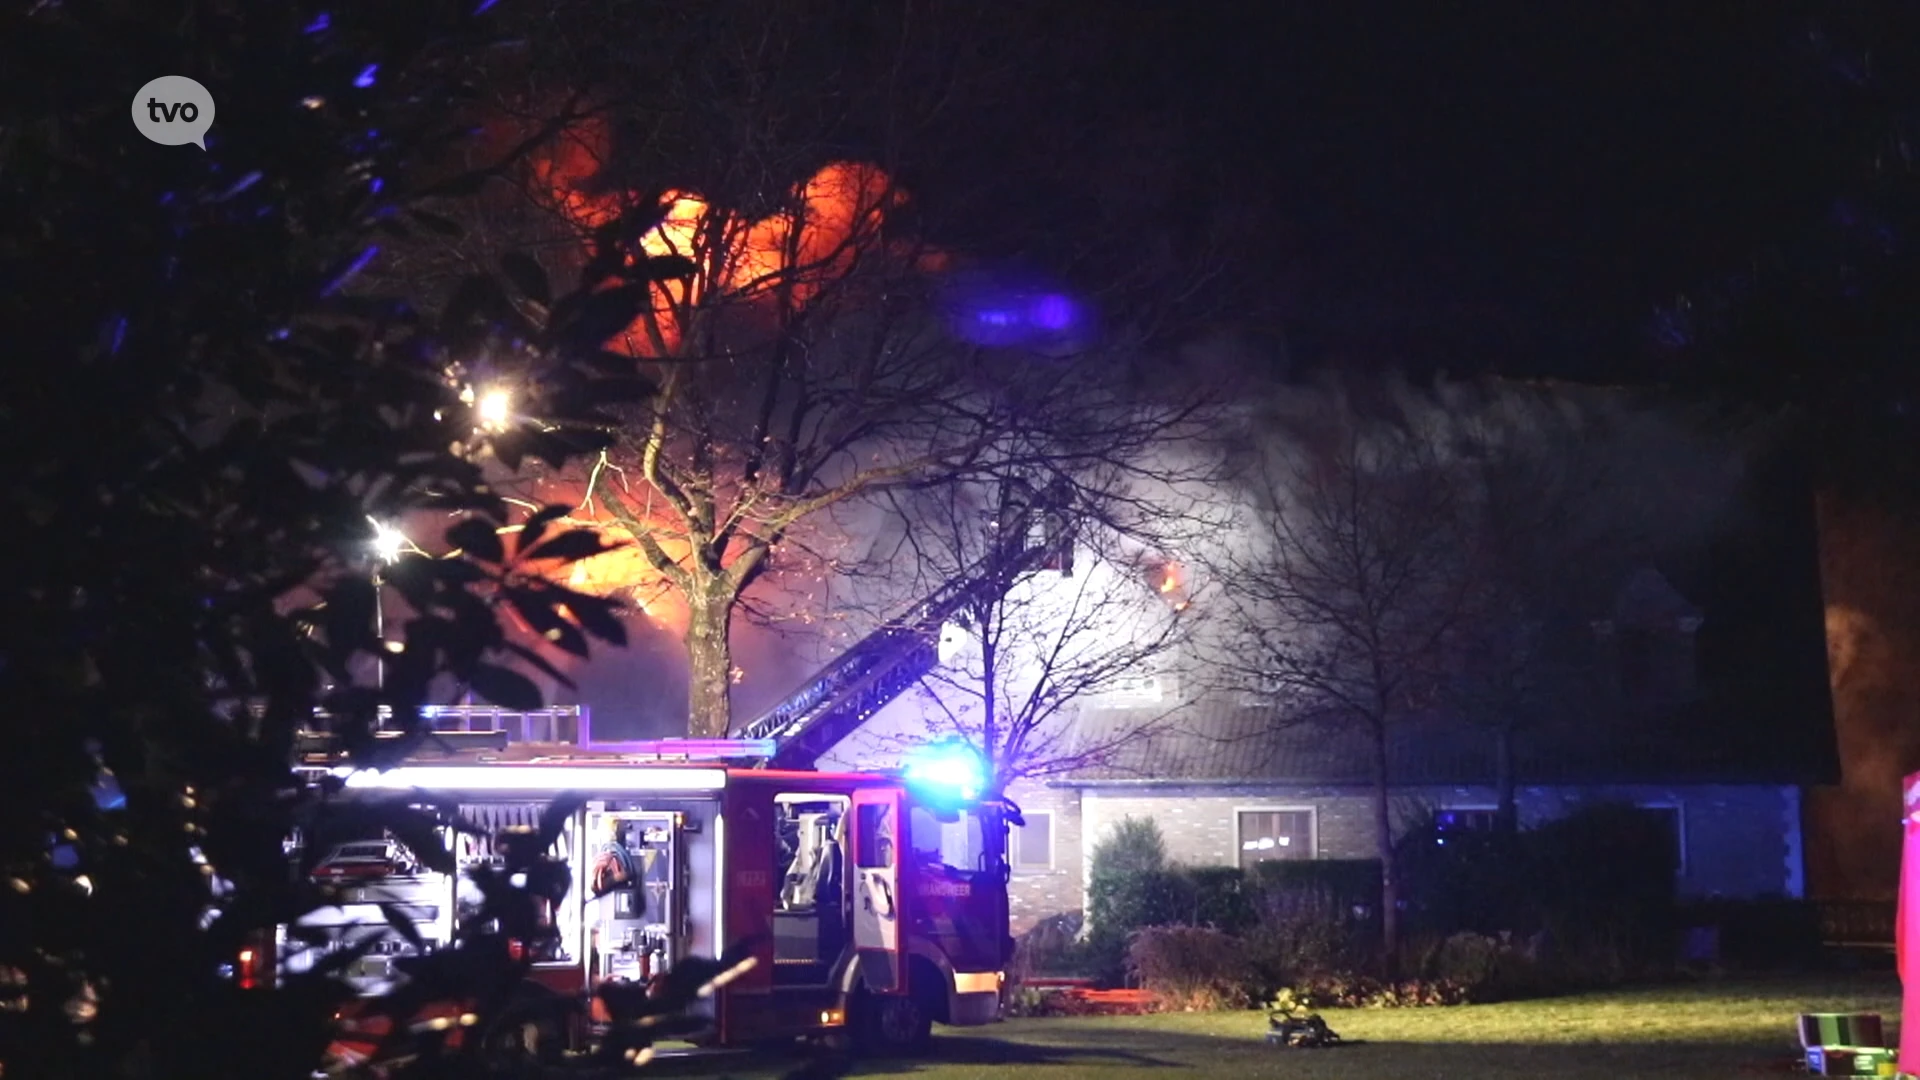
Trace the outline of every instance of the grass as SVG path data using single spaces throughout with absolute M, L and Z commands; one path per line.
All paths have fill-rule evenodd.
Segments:
M 1014 1020 L 980 1029 L 942 1032 L 933 1058 L 922 1062 L 870 1062 L 856 1076 L 912 1076 L 924 1080 L 1091 1080 L 1151 1071 L 1184 1073 L 1201 1080 L 1232 1077 L 1337 1080 L 1380 1077 L 1491 1080 L 1530 1077 L 1682 1080 L 1792 1074 L 1801 1069 L 1794 1017 L 1813 1010 L 1882 1012 L 1891 1028 L 1899 1012 L 1899 983 L 1889 972 L 1843 976 L 1727 981 L 1580 995 L 1499 1005 L 1393 1010 L 1329 1010 L 1321 1015 L 1352 1045 L 1328 1050 L 1288 1050 L 1264 1044 L 1265 1013 L 1198 1014 Z M 727 1074 L 742 1080 L 780 1075 L 772 1063 L 739 1062 Z

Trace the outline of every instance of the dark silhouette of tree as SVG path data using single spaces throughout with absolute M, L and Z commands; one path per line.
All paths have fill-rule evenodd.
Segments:
M 1271 440 L 1250 467 L 1245 493 L 1250 533 L 1220 556 L 1216 574 L 1228 612 L 1219 666 L 1228 678 L 1272 701 L 1279 722 L 1358 731 L 1370 749 L 1376 853 L 1382 865 L 1381 912 L 1385 962 L 1392 964 L 1398 944 L 1398 895 L 1389 748 L 1394 733 L 1431 715 L 1451 674 L 1452 649 L 1468 612 L 1463 527 L 1468 497 L 1440 451 L 1421 432 L 1403 424 L 1367 421 L 1343 410 L 1296 441 Z
M 551 267 L 576 263 L 581 240 L 608 215 L 669 200 L 663 227 L 627 239 L 640 249 L 687 258 L 691 275 L 662 285 L 619 342 L 661 383 L 660 395 L 623 413 L 622 437 L 599 458 L 521 479 L 508 492 L 533 504 L 566 498 L 581 507 L 574 518 L 631 541 L 639 554 L 608 587 L 636 594 L 669 621 L 685 621 L 692 734 L 721 735 L 733 724 L 734 618 L 776 618 L 767 586 L 822 577 L 839 551 L 828 512 L 902 488 L 974 481 L 1004 466 L 1008 435 L 1063 433 L 1054 446 L 1021 448 L 1037 469 L 1093 453 L 1081 411 L 1144 397 L 1163 420 L 1187 407 L 1143 377 L 1124 347 L 1164 329 L 1172 305 L 1146 302 L 1136 240 L 1166 232 L 1197 236 L 1186 221 L 1160 229 L 1129 220 L 1126 260 L 1103 253 L 1104 278 L 1083 281 L 1002 242 L 1028 226 L 1055 225 L 1058 182 L 1042 193 L 1006 169 L 989 184 L 958 158 L 987 144 L 981 118 L 1031 99 L 1040 107 L 1065 78 L 1023 28 L 1040 16 L 983 5 L 724 2 L 690 14 L 559 1 L 533 8 L 542 27 L 521 78 L 499 80 L 488 108 L 532 131 L 561 118 L 566 134 L 516 175 L 523 199 L 492 212 L 436 273 L 524 238 Z M 1177 282 L 1174 268 L 1205 264 L 1156 250 L 1154 284 L 1191 301 L 1217 266 Z M 1102 348 L 1088 348 L 1094 308 L 1105 300 Z M 1050 262 L 1084 272 L 1093 262 L 1077 250 Z M 1139 189 L 1122 183 L 1124 212 L 1142 210 Z M 634 57 L 699 57 L 700 63 L 634 63 Z M 1111 441 L 1122 443 L 1147 422 L 1130 419 Z
M 261 6 L 102 2 L 36 5 L 4 34 L 0 202 L 7 224 L 0 254 L 15 358 L 0 373 L 0 438 L 14 470 L 3 497 L 15 558 L 9 617 L 0 633 L 0 701 L 12 718 L 0 792 L 0 1057 L 8 1076 L 309 1076 L 318 1064 L 344 985 L 322 973 L 275 990 L 244 990 L 220 973 L 256 934 L 327 901 L 293 874 L 281 846 L 296 821 L 354 812 L 297 781 L 290 764 L 300 730 L 328 727 L 350 763 L 377 764 L 419 742 L 418 709 L 442 681 L 512 708 L 539 702 L 496 618 L 502 607 L 576 647 L 624 639 L 613 604 L 553 585 L 552 570 L 605 549 L 593 534 L 554 528 L 558 511 L 529 514 L 506 541 L 509 508 L 485 480 L 482 459 L 563 461 L 608 444 L 606 405 L 643 399 L 653 387 L 601 343 L 632 320 L 650 281 L 676 266 L 604 257 L 564 296 L 522 259 L 500 268 L 545 314 L 530 322 L 491 273 L 467 278 L 437 318 L 358 284 L 391 239 L 445 224 L 431 208 L 476 186 L 477 176 L 448 168 L 465 59 L 498 45 L 472 4 Z M 205 150 L 147 144 L 128 122 L 127 89 L 161 73 L 192 73 L 220 106 Z M 485 432 L 462 393 L 481 354 L 515 368 L 542 423 Z M 402 554 L 372 580 L 374 524 L 413 514 L 455 520 L 433 554 Z M 494 939 L 421 961 L 421 979 L 467 964 L 471 993 L 513 977 Z M 421 836 L 431 818 L 392 804 L 373 818 L 396 836 Z M 406 619 L 378 633 L 381 587 L 405 602 Z M 505 889 L 493 899 L 505 912 L 524 890 Z M 384 707 L 397 738 L 376 737 Z
M 981 578 L 994 586 L 973 593 L 941 634 L 941 662 L 921 680 L 914 695 L 927 722 L 905 732 L 858 733 L 852 740 L 882 759 L 897 758 L 913 745 L 944 737 L 963 738 L 990 765 L 995 792 L 1022 778 L 1051 776 L 1104 762 L 1128 744 L 1153 735 L 1186 700 L 1196 627 L 1208 610 L 1195 567 L 1176 554 L 1200 523 L 1198 508 L 1178 491 L 1183 480 L 1198 484 L 1209 469 L 1201 454 L 1182 466 L 1176 433 L 1169 433 L 1169 444 L 1158 448 L 1129 486 L 1113 476 L 1054 487 L 1058 505 L 1023 482 L 944 484 L 926 490 L 889 493 L 889 518 L 901 528 L 850 575 L 845 605 L 881 621 L 948 582 Z M 1132 722 L 1091 726 L 1076 722 L 1081 712 L 1145 680 L 1176 688 L 1154 705 L 1131 710 Z M 1048 545 L 1037 559 L 1032 548 Z

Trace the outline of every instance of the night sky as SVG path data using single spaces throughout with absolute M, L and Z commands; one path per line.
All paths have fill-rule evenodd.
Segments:
M 1257 207 L 1242 266 L 1270 280 L 1248 322 L 1281 329 L 1298 361 L 1337 359 L 1604 378 L 1647 360 L 1648 324 L 1657 304 L 1739 268 L 1768 243 L 1818 227 L 1861 160 L 1856 135 L 1833 123 L 1843 88 L 1809 43 L 1810 22 L 1777 3 L 1414 4 L 1278 4 L 1254 18 L 1228 3 L 1127 8 L 1106 75 L 1119 108 L 1169 108 L 1190 125 L 1186 164 L 1198 174 L 1216 167 L 1245 187 L 1217 193 Z

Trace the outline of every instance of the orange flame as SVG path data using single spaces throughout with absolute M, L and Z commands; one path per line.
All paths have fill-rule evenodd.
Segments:
M 754 222 L 711 205 L 695 191 L 670 191 L 663 221 L 639 239 L 640 249 L 650 256 L 680 255 L 693 261 L 698 270 L 691 279 L 657 284 L 655 308 L 609 344 L 634 356 L 657 356 L 678 348 L 685 319 L 698 307 L 726 301 L 759 301 L 777 297 L 785 304 L 800 308 L 815 300 L 823 289 L 850 272 L 860 257 L 881 245 L 880 228 L 886 215 L 906 200 L 883 169 L 859 163 L 833 161 L 794 189 L 791 207 Z M 585 230 L 616 220 L 627 200 L 623 192 L 592 192 L 604 156 L 595 149 L 608 144 L 605 124 L 595 121 L 559 140 L 534 167 L 537 181 L 550 192 L 562 213 Z M 921 259 L 921 267 L 934 270 L 946 264 L 938 255 Z

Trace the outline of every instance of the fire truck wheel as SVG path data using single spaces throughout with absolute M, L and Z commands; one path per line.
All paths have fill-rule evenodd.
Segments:
M 863 988 L 856 993 L 853 1002 L 855 1037 L 859 1049 L 876 1056 L 916 1055 L 924 1052 L 930 1047 L 932 1020 L 926 1009 L 911 996 L 882 996 L 868 993 Z

